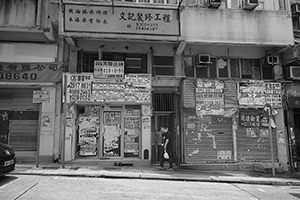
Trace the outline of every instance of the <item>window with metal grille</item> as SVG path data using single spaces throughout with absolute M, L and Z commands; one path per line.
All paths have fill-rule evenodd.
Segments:
M 98 52 L 84 52 L 82 51 L 78 53 L 77 70 L 77 72 L 94 72 L 94 62 L 95 60 L 99 60 L 98 57 Z
M 152 98 L 153 112 L 174 112 L 174 93 L 153 93 Z

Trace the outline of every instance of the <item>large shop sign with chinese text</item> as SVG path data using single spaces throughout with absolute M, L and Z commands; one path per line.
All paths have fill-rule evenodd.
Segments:
M 211 80 L 197 79 L 196 94 L 196 108 L 197 114 L 198 116 L 209 115 L 224 115 L 224 92 L 223 94 L 224 87 L 224 83 L 221 81 L 215 80 Z
M 111 6 L 87 5 L 64 4 L 64 32 L 79 32 L 102 33 L 118 33 L 122 34 L 126 33 L 131 34 L 156 35 L 160 35 L 179 36 L 179 29 L 178 10 L 174 9 L 152 8 L 150 9 L 146 8 Z
M 151 103 L 151 74 L 126 74 L 124 79 L 120 80 L 117 82 L 109 82 L 109 80 L 103 79 L 96 79 L 92 73 L 84 73 L 80 74 L 66 74 L 66 102 L 90 102 L 88 101 L 96 102 L 128 102 L 147 103 Z
M 0 82 L 35 82 L 33 83 L 40 82 L 57 82 L 61 80 L 62 70 L 61 65 L 60 65 L 56 63 L 33 63 L 35 64 L 27 63 L 0 63 Z
M 281 83 L 274 82 L 254 81 L 249 81 L 247 82 L 239 82 L 238 87 L 238 101 L 240 106 L 261 107 L 262 107 L 267 103 L 269 103 L 272 107 L 277 108 L 281 108 L 282 106 L 281 87 Z

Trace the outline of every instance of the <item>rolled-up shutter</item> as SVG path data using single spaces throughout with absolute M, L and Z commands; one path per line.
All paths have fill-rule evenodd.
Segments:
M 34 89 L 20 88 L 0 88 L 0 109 L 1 107 L 0 113 L 3 117 L 3 114 L 7 114 L 7 118 L 1 118 L 6 121 L 8 126 L 7 129 L 9 130 L 8 135 L 8 143 L 14 150 L 19 151 L 36 151 L 37 147 L 38 118 L 39 114 L 39 104 L 32 103 L 33 99 L 33 93 Z

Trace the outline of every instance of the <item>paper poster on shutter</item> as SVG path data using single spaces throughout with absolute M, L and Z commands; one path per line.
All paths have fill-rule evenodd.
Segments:
M 214 80 L 209 80 L 199 79 L 197 80 L 196 93 L 196 111 L 198 116 L 209 115 L 224 115 L 224 84 L 222 81 Z
M 264 97 L 265 90 L 265 86 L 263 81 L 249 81 L 247 82 L 239 82 L 238 89 L 238 97 L 239 105 L 242 106 L 264 106 L 265 104 L 265 95 Z
M 273 82 L 266 82 L 265 85 L 265 95 L 266 103 L 269 103 L 272 107 L 273 108 L 281 108 L 282 106 L 282 102 L 281 87 L 281 83 Z

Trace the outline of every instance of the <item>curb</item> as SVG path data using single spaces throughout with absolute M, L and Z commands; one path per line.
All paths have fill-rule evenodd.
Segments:
M 215 177 L 211 176 L 207 177 L 186 177 L 176 174 L 167 175 L 163 174 L 143 174 L 142 172 L 134 173 L 130 172 L 127 176 L 123 173 L 113 172 L 95 172 L 91 171 L 91 172 L 84 171 L 80 173 L 51 172 L 42 172 L 38 171 L 36 172 L 32 171 L 18 172 L 15 171 L 10 173 L 13 175 L 26 175 L 49 176 L 54 176 L 75 177 L 98 178 L 124 179 L 132 179 L 155 180 L 177 181 L 196 182 L 215 182 L 219 183 L 238 184 L 248 184 L 267 185 L 290 186 L 300 186 L 300 181 L 283 180 L 277 179 L 272 181 L 271 178 L 267 178 L 267 180 L 257 180 L 261 178 L 247 178 L 245 179 L 241 177 L 232 178 L 226 177 Z M 124 172 L 127 173 L 129 172 Z

